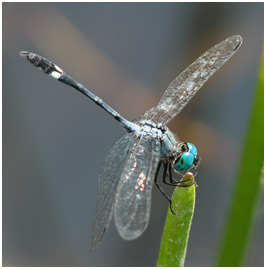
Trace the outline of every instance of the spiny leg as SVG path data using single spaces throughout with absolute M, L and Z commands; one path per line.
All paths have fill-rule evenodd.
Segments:
M 169 202 L 171 202 L 170 198 L 166 195 L 162 188 L 159 186 L 158 181 L 158 175 L 162 162 L 161 160 L 158 165 L 157 170 L 156 172 L 154 181 L 157 187 L 160 191 L 166 198 Z M 164 169 L 164 173 L 163 177 L 165 177 L 166 171 L 166 169 Z
M 194 179 L 194 183 L 187 185 L 178 185 L 180 183 L 183 183 L 190 180 L 191 179 L 184 180 L 180 179 L 182 180 L 177 181 L 174 179 L 173 179 L 172 175 L 172 171 L 173 171 L 177 174 L 182 176 L 182 179 L 185 175 L 173 168 L 172 167 L 173 165 L 170 161 L 169 166 L 169 174 L 171 175 L 170 178 L 172 177 L 172 182 L 170 179 L 170 183 L 173 183 L 174 186 L 184 187 L 188 187 L 194 185 L 197 187 L 199 186 L 196 183 L 195 179 Z M 194 178 L 196 177 L 197 173 L 197 171 L 194 175 Z M 176 185 L 174 184 L 178 184 Z
M 168 165 L 169 176 L 169 180 L 171 184 L 175 184 L 176 182 L 173 177 L 172 172 L 172 166 L 170 161 Z
M 188 187 L 193 185 L 197 183 L 194 180 L 192 184 L 186 185 L 180 185 L 180 184 L 188 181 L 192 179 L 188 178 L 188 179 L 182 181 L 182 179 L 178 181 L 175 181 L 172 174 L 172 164 L 170 161 L 168 164 L 168 170 L 169 178 L 169 182 L 168 182 L 166 177 L 163 178 L 163 182 L 168 185 L 172 186 L 183 187 Z M 183 175 L 182 175 L 183 177 L 185 176 Z
M 165 175 L 163 178 L 163 182 L 168 185 L 173 186 L 178 186 L 176 185 L 180 182 L 176 182 L 173 178 L 172 171 L 171 163 L 170 161 L 167 165 L 167 169 L 165 170 L 166 172 L 168 168 L 168 179 Z
M 161 187 L 159 186 L 158 181 L 158 175 L 162 162 L 161 160 L 158 165 L 157 170 L 156 172 L 154 181 L 157 187 L 160 191 L 165 197 L 169 202 L 170 206 L 170 208 L 171 212 L 175 215 L 174 211 L 172 209 L 172 202 L 171 200 Z M 163 176 L 163 180 L 164 182 L 167 174 L 167 166 L 164 162 L 164 171 Z

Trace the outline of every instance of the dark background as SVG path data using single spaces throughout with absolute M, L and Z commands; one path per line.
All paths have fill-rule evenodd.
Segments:
M 18 55 L 19 50 L 33 51 L 50 59 L 90 89 L 130 121 L 156 104 L 170 82 L 194 60 L 209 48 L 232 35 L 239 34 L 243 37 L 243 45 L 228 63 L 211 78 L 185 108 L 180 115 L 169 124 L 170 129 L 183 140 L 195 144 L 202 159 L 196 179 L 198 184 L 196 206 L 187 253 L 186 266 L 212 266 L 215 260 L 233 187 L 253 96 L 258 66 L 262 55 L 263 39 L 263 3 L 60 3 L 3 3 L 3 10 L 3 266 L 155 266 L 168 203 L 158 190 L 154 187 L 151 217 L 148 229 L 138 240 L 127 242 L 120 238 L 112 222 L 97 252 L 91 253 L 89 247 L 97 194 L 97 180 L 104 157 L 110 147 L 125 131 L 115 120 L 85 97 L 35 69 Z M 250 266 L 263 266 L 263 208 L 262 201 L 258 220 L 255 226 L 247 259 Z

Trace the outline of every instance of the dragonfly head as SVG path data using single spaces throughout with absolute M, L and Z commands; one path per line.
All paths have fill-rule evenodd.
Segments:
M 175 170 L 179 171 L 180 172 L 185 172 L 192 168 L 193 167 L 197 166 L 199 159 L 197 155 L 197 149 L 192 143 L 186 142 L 188 143 L 183 143 L 181 147 L 182 152 L 180 156 L 176 159 L 176 161 L 174 165 Z

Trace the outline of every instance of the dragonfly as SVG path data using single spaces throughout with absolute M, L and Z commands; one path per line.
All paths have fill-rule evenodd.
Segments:
M 118 232 L 124 240 L 134 240 L 143 234 L 148 225 L 151 208 L 151 201 L 153 182 L 171 203 L 170 199 L 158 184 L 158 173 L 163 165 L 163 182 L 169 185 L 182 187 L 181 180 L 176 180 L 175 175 L 179 173 L 185 173 L 198 166 L 199 160 L 197 149 L 192 143 L 182 142 L 168 129 L 167 125 L 184 107 L 209 78 L 236 52 L 242 43 L 242 36 L 236 35 L 225 40 L 211 48 L 203 54 L 170 83 L 157 105 L 150 109 L 133 121 L 128 121 L 98 97 L 52 62 L 44 57 L 23 50 L 19 54 L 42 71 L 61 82 L 74 88 L 89 98 L 111 115 L 116 120 L 121 123 L 127 132 L 115 142 L 105 157 L 98 181 L 98 194 L 91 243 L 92 252 L 97 249 L 109 225 L 113 215 Z

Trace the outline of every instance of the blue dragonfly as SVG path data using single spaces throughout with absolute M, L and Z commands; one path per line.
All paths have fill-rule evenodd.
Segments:
M 150 218 L 152 185 L 153 181 L 169 201 L 171 206 L 171 201 L 158 184 L 158 176 L 159 170 L 163 165 L 163 183 L 174 186 L 184 186 L 181 181 L 174 178 L 173 173 L 185 173 L 198 165 L 198 156 L 196 147 L 191 143 L 181 142 L 166 126 L 184 107 L 208 79 L 236 52 L 242 43 L 241 36 L 235 35 L 214 46 L 203 54 L 177 77 L 173 80 L 164 93 L 158 104 L 133 121 L 128 121 L 108 105 L 81 84 L 67 74 L 53 62 L 39 55 L 21 50 L 20 55 L 45 73 L 62 82 L 74 88 L 88 97 L 122 124 L 127 133 L 117 140 L 106 155 L 98 181 L 98 195 L 91 244 L 92 250 L 96 250 L 104 235 L 114 214 L 116 227 L 121 237 L 126 240 L 132 240 L 141 236 L 146 229 Z

